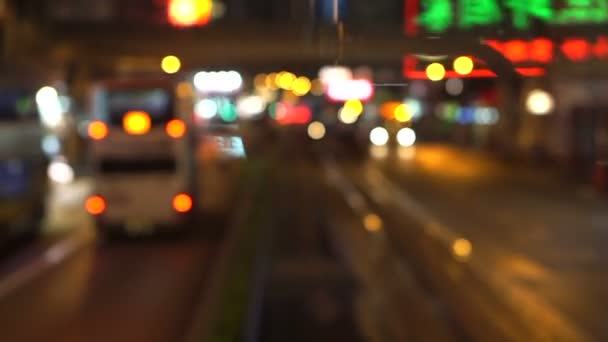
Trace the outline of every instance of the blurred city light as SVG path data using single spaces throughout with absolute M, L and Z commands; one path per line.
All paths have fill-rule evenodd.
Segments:
M 166 124 L 165 129 L 167 135 L 175 139 L 183 137 L 185 134 L 187 129 L 185 124 L 184 121 L 177 119 L 173 119 Z
M 246 119 L 251 118 L 260 114 L 264 111 L 266 107 L 266 103 L 260 96 L 254 95 L 242 97 L 237 100 L 237 111 L 239 116 Z
M 446 91 L 449 95 L 456 96 L 460 95 L 462 92 L 464 88 L 464 84 L 462 80 L 458 78 L 451 78 L 446 81 L 445 86 Z
M 216 116 L 218 112 L 218 106 L 216 102 L 210 99 L 203 99 L 196 103 L 194 109 L 195 114 L 200 118 L 205 119 L 210 119 Z
M 310 108 L 304 105 L 295 106 L 285 103 L 277 103 L 275 107 L 275 118 L 279 123 L 283 125 L 298 124 L 306 124 L 310 122 L 312 117 L 312 112 Z
M 181 213 L 185 213 L 189 212 L 192 208 L 193 206 L 193 202 L 192 197 L 187 194 L 179 194 L 174 197 L 173 202 L 173 207 L 176 212 Z
M 219 104 L 218 109 L 219 115 L 222 120 L 229 123 L 234 122 L 238 119 L 238 115 L 236 106 L 228 99 L 222 99 Z
M 101 140 L 105 138 L 108 134 L 108 128 L 106 124 L 104 122 L 100 121 L 92 121 L 88 126 L 88 135 L 91 139 L 96 140 Z
M 74 172 L 72 167 L 62 158 L 60 158 L 51 162 L 47 170 L 47 174 L 50 180 L 56 183 L 61 184 L 67 184 L 71 183 L 74 179 Z
M 413 146 L 416 141 L 416 135 L 414 130 L 410 128 L 406 127 L 398 131 L 397 136 L 397 141 L 400 146 L 407 147 Z
M 528 111 L 532 114 L 537 115 L 545 115 L 549 113 L 553 110 L 554 106 L 554 101 L 553 96 L 549 93 L 543 90 L 539 89 L 535 89 L 530 92 L 527 97 L 526 102 L 526 107 Z
M 372 96 L 374 92 L 373 84 L 366 80 L 347 80 L 343 81 L 335 81 L 328 84 L 327 91 L 327 96 L 334 101 L 347 101 L 353 99 L 364 101 L 369 100 Z
M 140 111 L 130 111 L 124 115 L 123 120 L 123 129 L 128 133 L 132 135 L 141 135 L 145 134 L 149 132 L 151 127 L 151 119 L 148 113 Z
M 397 107 L 401 105 L 401 103 L 397 101 L 391 101 L 383 103 L 380 107 L 380 113 L 385 119 L 390 120 L 394 119 L 395 112 L 397 108 Z
M 351 109 L 344 107 L 343 107 L 339 110 L 338 115 L 338 117 L 339 121 L 343 123 L 348 125 L 350 124 L 354 124 L 357 120 L 359 115 Z
M 389 140 L 389 134 L 387 130 L 385 128 L 381 127 L 377 127 L 373 129 L 372 129 L 370 133 L 370 140 L 374 146 L 383 146 L 387 144 Z
M 341 66 L 325 66 L 320 69 L 319 74 L 319 79 L 321 83 L 327 85 L 333 82 L 339 82 L 351 80 L 353 79 L 353 74 L 351 69 L 347 67 Z
M 454 241 L 452 245 L 452 252 L 454 256 L 458 259 L 462 261 L 467 261 L 470 256 L 472 252 L 472 244 L 467 239 L 459 238 Z
M 312 86 L 311 80 L 304 76 L 300 76 L 302 77 L 298 77 L 293 83 L 292 86 L 292 90 L 295 95 L 300 96 L 304 96 L 308 94 L 311 90 Z
M 421 102 L 419 100 L 412 98 L 408 98 L 403 102 L 407 105 L 414 120 L 417 120 L 421 118 L 423 114 Z
M 225 93 L 227 94 L 236 92 L 241 88 L 243 81 L 242 76 L 236 71 L 215 71 L 211 72 L 201 71 L 194 75 L 194 86 L 198 91 L 206 93 Z
M 461 75 L 466 75 L 470 74 L 473 70 L 474 69 L 474 65 L 473 61 L 470 57 L 466 56 L 461 56 L 457 58 L 456 58 L 453 63 L 453 68 L 455 72 Z
M 57 128 L 61 124 L 63 117 L 63 112 L 60 100 L 56 89 L 50 86 L 46 86 L 37 91 L 35 98 L 41 121 L 46 126 L 50 128 Z
M 59 139 L 56 135 L 52 134 L 44 136 L 41 142 L 41 147 L 46 156 L 53 156 L 58 154 L 61 150 L 61 143 Z
M 474 116 L 474 123 L 481 125 L 492 125 L 496 124 L 499 120 L 499 113 L 497 109 L 492 107 L 476 107 L 473 114 Z
M 358 116 L 362 114 L 363 110 L 363 105 L 361 101 L 356 99 L 353 99 L 346 101 L 343 107 L 345 109 L 351 111 L 354 115 Z
M 382 229 L 383 224 L 382 220 L 378 215 L 371 213 L 366 215 L 363 219 L 363 223 L 366 230 L 370 232 L 376 232 Z
M 314 140 L 319 140 L 323 139 L 326 133 L 326 129 L 324 124 L 323 123 L 318 121 L 314 121 L 308 125 L 307 132 L 309 137 Z
M 174 74 L 178 72 L 181 68 L 181 62 L 179 58 L 175 56 L 171 55 L 164 57 L 161 62 L 161 67 L 164 72 L 168 74 Z
M 292 90 L 292 86 L 294 81 L 296 80 L 296 76 L 292 73 L 283 71 L 278 75 L 275 82 L 278 87 L 284 90 Z
M 211 18 L 213 5 L 212 0 L 170 0 L 167 11 L 167 15 L 170 23 L 175 26 L 182 27 L 195 26 L 199 26 L 207 24 Z
M 445 76 L 445 69 L 443 65 L 439 63 L 432 63 L 427 66 L 426 70 L 426 74 L 429 80 L 434 81 L 438 81 L 442 80 Z
M 88 213 L 92 215 L 99 215 L 103 213 L 106 209 L 106 202 L 103 197 L 96 195 L 95 195 L 88 198 L 85 203 L 85 208 Z
M 411 110 L 407 104 L 403 103 L 401 103 L 394 108 L 394 112 L 393 115 L 395 119 L 396 120 L 403 123 L 408 122 L 413 118 L 413 114 Z

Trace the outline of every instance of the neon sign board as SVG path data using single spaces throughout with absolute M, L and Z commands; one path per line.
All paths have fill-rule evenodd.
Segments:
M 608 36 L 600 36 L 593 40 L 575 37 L 566 38 L 559 44 L 547 38 L 538 38 L 530 40 L 515 39 L 506 41 L 488 40 L 483 42 L 501 53 L 515 65 L 515 70 L 523 76 L 541 76 L 545 74 L 545 67 L 557 58 L 571 62 L 602 61 L 608 61 Z M 424 64 L 415 57 L 407 55 L 404 59 L 404 66 L 403 73 L 406 78 L 413 79 L 427 79 Z M 496 77 L 495 73 L 484 65 L 483 61 L 475 60 L 476 68 L 469 74 L 463 77 L 452 70 L 446 70 L 446 78 L 479 77 Z M 452 63 L 444 63 L 445 66 Z
M 511 25 L 517 31 L 525 31 L 530 29 L 533 21 L 539 21 L 551 25 L 588 24 L 608 24 L 608 0 L 560 0 L 556 1 L 546 0 L 406 0 L 406 34 L 411 35 L 416 35 L 418 25 L 428 32 L 437 34 L 452 30 L 469 30 L 475 28 L 498 28 Z

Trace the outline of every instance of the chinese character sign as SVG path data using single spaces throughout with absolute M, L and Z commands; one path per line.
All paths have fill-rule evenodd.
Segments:
M 510 26 L 520 31 L 525 31 L 529 29 L 533 21 L 539 21 L 551 25 L 578 24 L 608 24 L 608 0 L 458 0 L 405 0 L 409 1 L 421 1 L 421 12 L 417 17 L 416 23 L 430 32 L 441 33 L 451 30 L 466 30 L 478 27 L 489 28 L 493 27 Z M 408 8 L 417 8 L 415 5 Z

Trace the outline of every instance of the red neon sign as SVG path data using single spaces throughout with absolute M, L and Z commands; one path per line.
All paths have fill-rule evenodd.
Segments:
M 545 75 L 544 65 L 551 63 L 555 59 L 556 53 L 560 52 L 567 59 L 573 62 L 583 62 L 594 58 L 602 60 L 608 59 L 608 36 L 600 36 L 594 42 L 581 38 L 568 38 L 558 45 L 548 38 L 538 38 L 528 41 L 518 39 L 507 41 L 488 40 L 483 42 L 499 52 L 516 65 L 515 69 L 520 75 L 531 77 Z M 413 79 L 427 79 L 426 71 L 417 69 L 419 62 L 415 56 L 405 56 L 404 61 L 404 68 L 403 73 L 405 77 Z M 496 77 L 495 73 L 489 69 L 482 67 L 477 67 L 470 74 L 463 76 L 452 70 L 446 70 L 446 78 L 481 77 Z M 476 65 L 483 64 L 483 61 L 476 61 Z

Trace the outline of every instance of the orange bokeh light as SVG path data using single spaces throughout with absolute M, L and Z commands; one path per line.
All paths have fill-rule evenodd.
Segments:
M 100 121 L 94 121 L 89 124 L 88 129 L 88 134 L 91 139 L 96 140 L 101 140 L 105 138 L 107 136 L 108 132 L 108 128 L 106 124 L 104 122 Z
M 192 197 L 186 194 L 179 194 L 174 197 L 173 202 L 173 207 L 176 211 L 180 213 L 184 213 L 188 212 L 192 209 L 193 205 Z
M 169 21 L 172 25 L 181 27 L 196 26 L 201 26 L 206 24 L 210 21 L 212 13 L 212 0 L 170 0 L 167 13 Z
M 166 131 L 167 135 L 173 138 L 180 138 L 184 136 L 186 132 L 186 126 L 185 124 L 182 120 L 176 119 L 169 121 L 166 126 Z
M 99 215 L 103 213 L 105 211 L 106 207 L 106 203 L 104 199 L 100 196 L 91 196 L 86 200 L 85 204 L 85 208 L 88 213 L 92 215 Z

